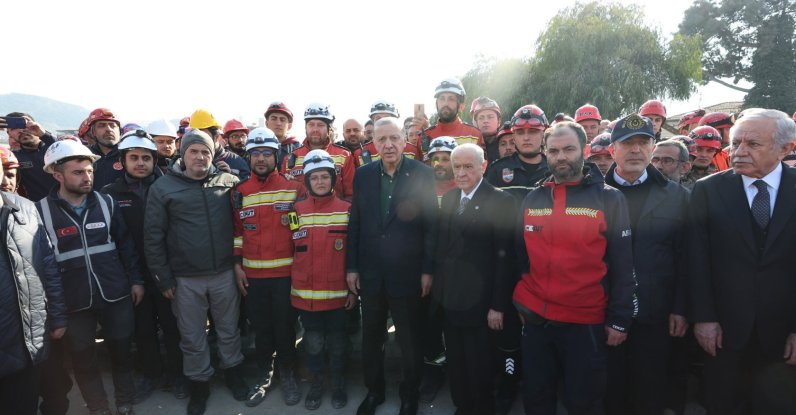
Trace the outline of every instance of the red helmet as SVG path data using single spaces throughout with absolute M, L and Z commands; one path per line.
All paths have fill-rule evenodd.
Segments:
M 610 145 L 611 143 L 611 133 L 603 133 L 596 136 L 586 147 L 585 158 L 589 159 L 588 158 L 595 155 L 611 155 Z
M 705 110 L 700 109 L 695 111 L 684 114 L 680 119 L 677 128 L 680 129 L 686 126 L 690 125 L 694 125 L 698 123 L 705 114 Z
M 121 130 L 121 125 L 119 120 L 115 117 L 114 113 L 109 110 L 105 108 L 97 108 L 90 113 L 86 121 L 87 125 L 87 130 L 90 130 L 93 124 L 97 121 L 106 120 L 115 122 Z
M 601 116 L 597 107 L 593 105 L 589 104 L 585 104 L 576 110 L 575 115 L 575 122 L 579 123 L 585 120 L 595 120 L 599 122 L 602 120 Z
M 542 109 L 535 105 L 525 105 L 517 110 L 514 114 L 511 120 L 511 130 L 515 131 L 519 129 L 530 129 L 545 130 L 549 125 L 548 121 Z
M 666 119 L 667 115 L 666 109 L 662 102 L 657 100 L 647 100 L 640 108 L 639 111 L 639 115 L 648 117 L 652 115 L 656 115 Z
M 507 135 L 508 134 L 512 134 L 512 126 L 511 121 L 505 121 L 501 127 L 498 131 L 496 137 L 498 140 L 503 136 Z
M 0 160 L 2 164 L 3 169 L 7 170 L 19 168 L 19 164 L 18 160 L 12 151 L 8 148 L 0 146 Z
M 89 130 L 88 118 L 82 121 L 77 132 L 78 137 L 84 140 Z
M 714 148 L 721 151 L 722 137 L 718 130 L 710 126 L 698 126 L 691 131 L 688 137 L 695 140 L 697 147 L 705 147 Z
M 234 119 L 227 121 L 223 128 L 225 138 L 230 133 L 234 131 L 244 131 L 248 136 L 249 130 L 241 121 Z
M 697 153 L 697 144 L 695 140 L 688 136 L 682 135 L 677 135 L 670 138 L 672 140 L 680 142 L 684 144 L 688 150 L 689 155 L 696 157 Z
M 268 118 L 271 113 L 276 112 L 280 112 L 285 114 L 288 118 L 288 122 L 293 123 L 293 114 L 283 102 L 272 102 L 268 107 L 264 115 L 266 119 Z
M 713 127 L 717 129 L 722 128 L 729 128 L 733 126 L 735 122 L 735 118 L 734 115 L 723 112 L 714 112 L 704 115 L 700 120 L 698 124 L 700 126 L 709 126 Z
M 474 121 L 479 112 L 486 110 L 492 110 L 496 112 L 499 120 L 502 115 L 500 108 L 496 101 L 490 98 L 486 97 L 478 97 L 472 101 L 470 112 L 470 116 Z

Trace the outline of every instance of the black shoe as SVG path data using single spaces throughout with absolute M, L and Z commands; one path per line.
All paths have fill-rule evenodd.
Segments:
M 125 405 L 117 407 L 117 415 L 135 415 L 135 413 L 134 409 L 132 405 Z
M 270 390 L 272 386 L 272 378 L 269 370 L 269 373 L 261 378 L 254 387 L 250 390 L 248 398 L 246 402 L 246 406 L 250 407 L 254 407 L 260 404 L 265 398 L 268 390 Z
M 357 415 L 374 415 L 377 407 L 385 401 L 384 395 L 374 395 L 369 393 L 362 402 L 359 406 L 357 410 Z
M 432 403 L 437 394 L 444 382 L 444 373 L 442 367 L 429 365 L 427 364 L 425 369 L 423 372 L 423 378 L 419 387 L 419 401 L 425 403 Z
M 187 415 L 203 415 L 206 409 L 206 403 L 209 396 L 209 381 L 202 382 L 200 381 L 191 381 L 191 387 L 190 400 L 187 406 Z
M 347 394 L 345 390 L 345 384 L 344 377 L 339 375 L 332 375 L 331 382 L 332 395 L 331 396 L 331 404 L 334 409 L 339 409 L 345 407 L 347 404 Z
M 183 399 L 187 398 L 190 394 L 190 384 L 187 378 L 183 375 L 178 375 L 172 380 L 171 385 L 171 391 L 175 398 L 179 399 Z
M 294 373 L 292 369 L 286 368 L 282 368 L 280 375 L 280 381 L 283 394 L 283 398 L 286 405 L 291 406 L 296 405 L 301 399 L 302 394 Z
M 417 415 L 418 409 L 418 402 L 415 400 L 402 400 L 399 415 Z
M 497 389 L 495 400 L 495 415 L 507 415 L 511 410 L 518 392 L 518 386 L 516 381 L 512 379 L 503 378 Z
M 307 396 L 306 395 L 305 404 L 306 409 L 312 410 L 316 410 L 321 406 L 323 391 L 323 376 L 317 375 L 313 377 Z
M 242 363 L 236 366 L 225 370 L 225 376 L 226 386 L 230 389 L 235 400 L 240 401 L 248 400 L 249 394 L 249 389 L 244 380 L 242 374 Z

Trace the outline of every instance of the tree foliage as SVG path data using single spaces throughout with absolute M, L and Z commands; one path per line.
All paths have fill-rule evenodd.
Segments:
M 652 98 L 687 99 L 701 79 L 701 41 L 693 36 L 679 35 L 666 42 L 658 30 L 645 25 L 643 12 L 639 6 L 592 2 L 563 9 L 551 20 L 537 41 L 533 56 L 527 61 L 516 60 L 504 61 L 481 59 L 465 76 L 468 95 L 471 88 L 496 99 L 505 108 L 503 113 L 509 113 L 523 104 L 536 103 L 550 115 L 560 112 L 573 113 L 576 108 L 587 102 L 598 106 L 604 117 L 615 117 L 636 110 L 646 100 Z
M 716 82 L 747 93 L 744 106 L 757 106 L 790 110 L 796 107 L 796 64 L 794 22 L 796 15 L 796 3 L 792 0 L 698 0 L 685 13 L 679 32 L 688 35 L 700 35 L 705 52 L 702 60 L 704 80 Z M 740 88 L 734 85 L 743 79 L 755 85 L 750 89 Z M 719 78 L 732 78 L 733 84 L 725 83 Z

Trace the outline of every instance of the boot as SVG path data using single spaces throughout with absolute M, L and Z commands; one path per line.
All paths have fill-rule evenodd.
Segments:
M 236 366 L 225 370 L 225 377 L 226 385 L 231 391 L 235 400 L 240 401 L 248 400 L 249 392 L 249 388 L 247 387 L 242 375 L 242 363 Z
M 272 375 L 270 370 L 258 380 L 256 384 L 249 392 L 248 398 L 246 402 L 246 406 L 250 407 L 254 407 L 258 405 L 265 399 L 267 391 L 272 387 Z
M 203 415 L 206 409 L 206 403 L 210 393 L 209 386 L 209 381 L 191 381 L 191 390 L 190 399 L 187 408 L 187 415 Z
M 280 381 L 284 400 L 286 405 L 291 406 L 296 405 L 301 399 L 301 391 L 297 382 L 292 368 L 282 368 L 280 371 Z
M 347 394 L 345 388 L 345 381 L 344 377 L 340 374 L 332 374 L 331 379 L 331 387 L 332 393 L 331 400 L 331 404 L 334 409 L 339 409 L 345 407 L 347 403 Z
M 322 375 L 314 375 L 311 384 L 310 388 L 305 400 L 305 405 L 306 409 L 313 410 L 317 409 L 321 406 L 323 391 L 323 384 L 324 380 Z

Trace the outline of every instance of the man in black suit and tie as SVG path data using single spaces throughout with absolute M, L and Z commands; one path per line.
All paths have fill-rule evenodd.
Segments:
M 402 156 L 406 141 L 396 118 L 388 117 L 376 121 L 373 141 L 381 157 L 381 161 L 368 164 L 357 169 L 354 178 L 354 192 L 348 230 L 347 281 L 351 291 L 362 296 L 364 378 L 369 393 L 358 409 L 357 415 L 372 415 L 385 398 L 384 359 L 384 346 L 386 339 L 386 323 L 388 311 L 393 320 L 402 356 L 404 378 L 400 387 L 401 415 L 415 415 L 418 408 L 418 387 L 423 363 L 418 330 L 420 298 L 429 294 L 431 288 L 438 212 L 433 169 L 420 162 Z
M 483 178 L 486 163 L 483 150 L 475 144 L 463 144 L 454 149 L 451 156 L 456 187 L 444 195 L 441 206 L 433 293 L 435 300 L 443 306 L 445 317 L 445 336 L 447 348 L 448 372 L 452 399 L 457 408 L 457 414 L 495 414 L 493 376 L 494 331 L 502 330 L 504 313 L 513 311 L 511 300 L 514 267 L 513 230 L 515 223 L 515 198 L 487 183 Z
M 696 183 L 691 200 L 691 300 L 697 340 L 709 355 L 705 367 L 706 397 L 709 414 L 721 415 L 744 414 L 796 414 L 796 270 L 794 264 L 796 243 L 796 170 L 787 167 L 781 162 L 791 149 L 796 138 L 796 125 L 786 114 L 775 110 L 750 109 L 743 112 L 730 132 L 731 142 L 730 154 L 732 169 L 705 178 Z

